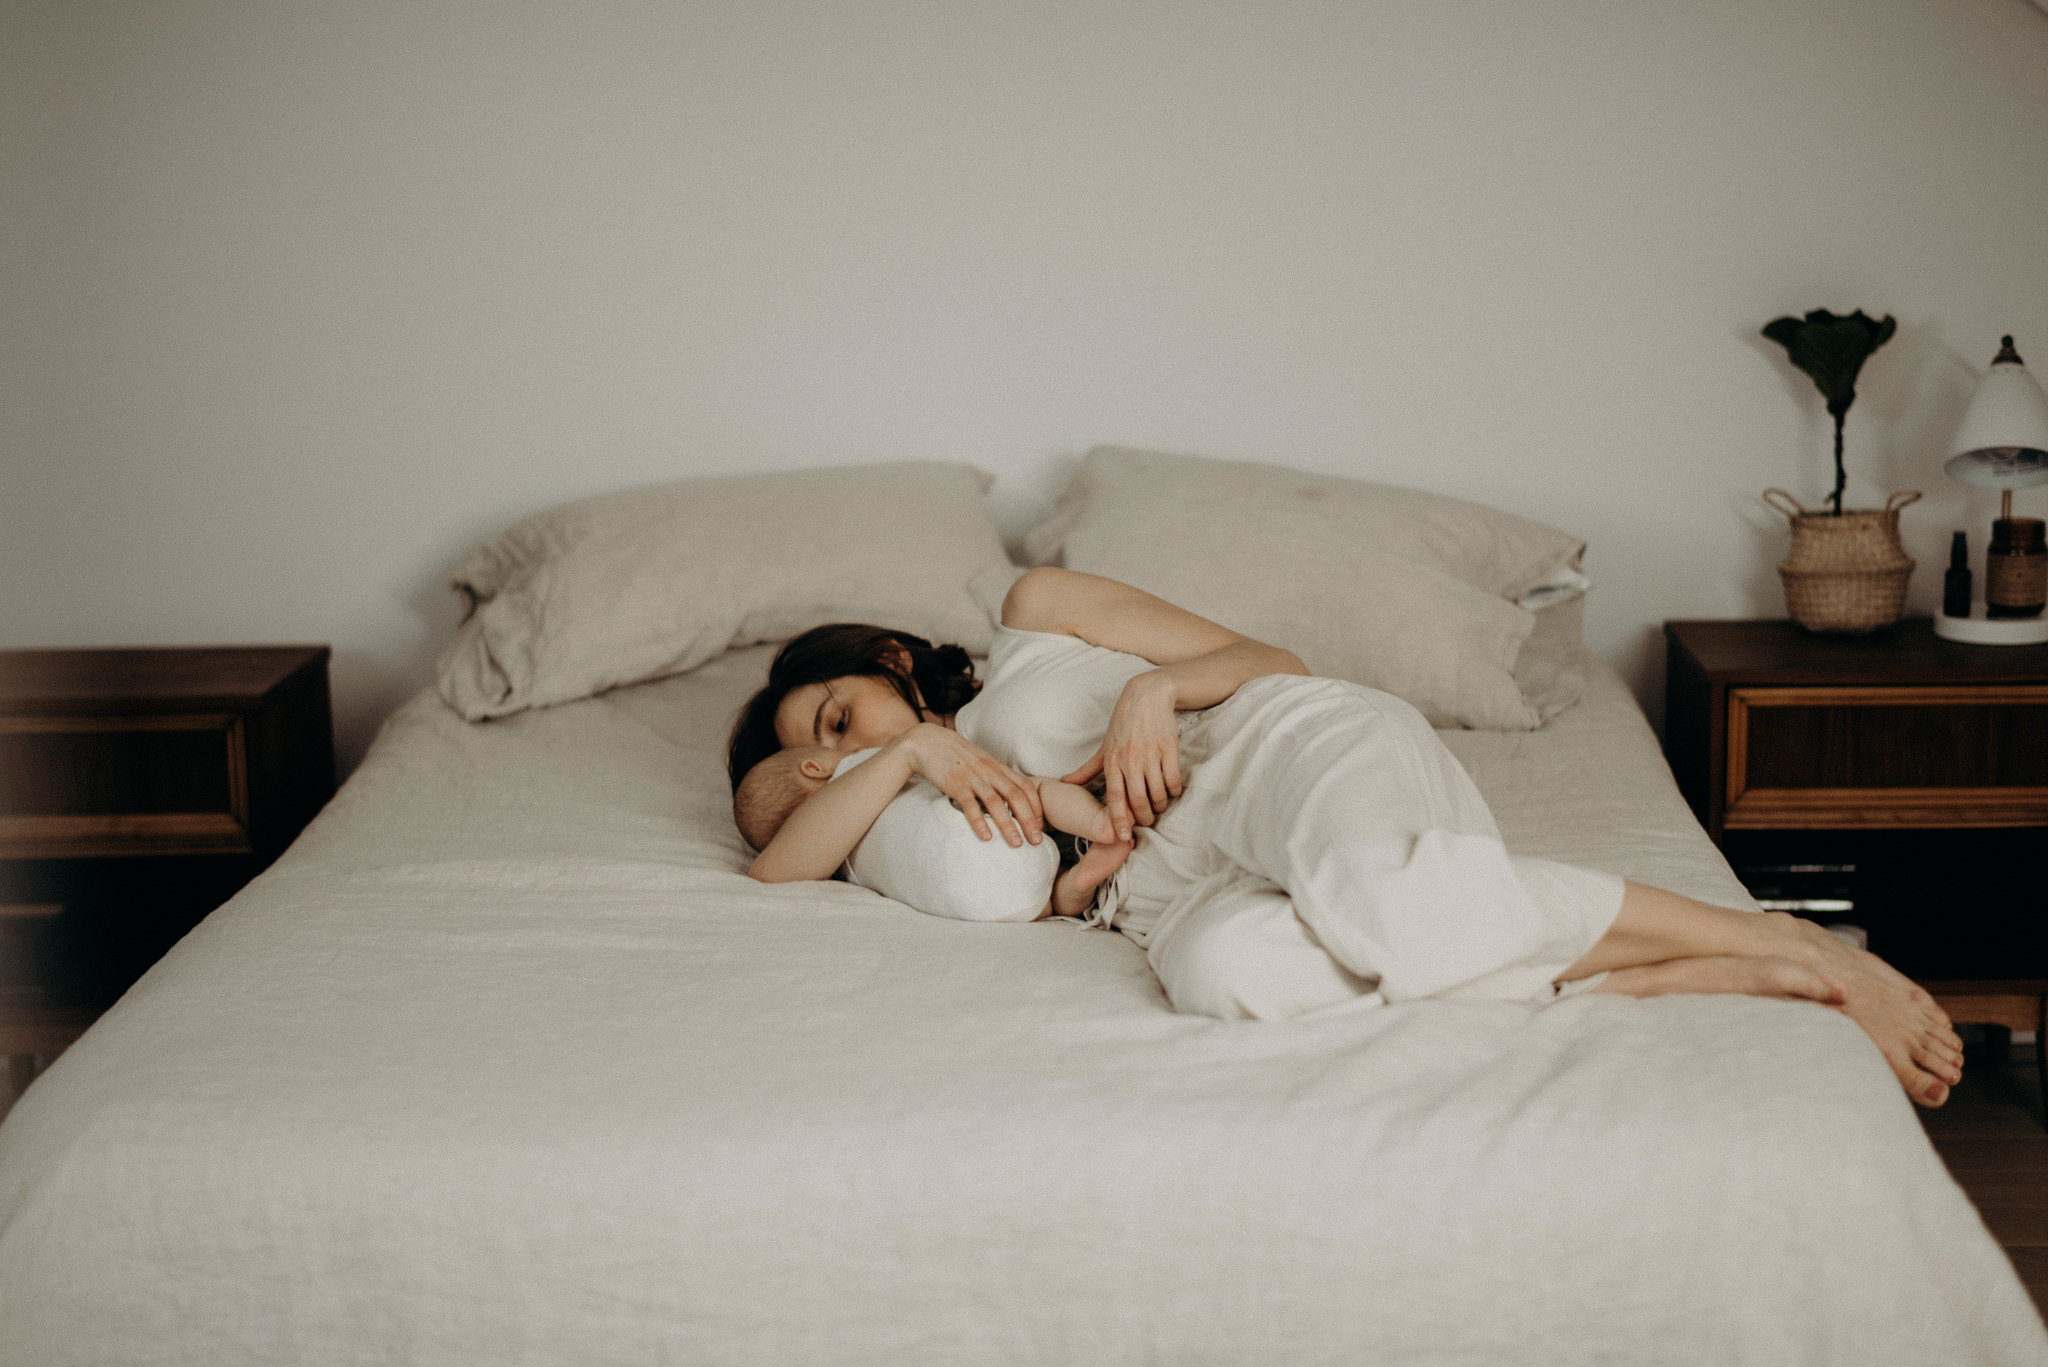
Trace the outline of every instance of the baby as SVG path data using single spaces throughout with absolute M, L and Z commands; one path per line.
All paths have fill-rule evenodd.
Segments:
M 1047 827 L 1093 843 L 1066 869 L 1053 840 L 1013 847 L 1000 839 L 980 840 L 952 801 L 926 780 L 913 776 L 885 804 L 847 859 L 843 869 L 848 881 L 933 915 L 972 921 L 1024 921 L 1083 914 L 1094 902 L 1097 888 L 1121 865 L 1133 846 L 1115 841 L 1115 831 L 1101 805 L 1086 789 L 1049 778 L 1035 778 Z M 833 780 L 882 753 L 875 748 L 846 755 L 822 745 L 784 748 L 750 770 L 734 796 L 734 816 L 742 834 L 756 850 L 762 850 L 803 803 Z

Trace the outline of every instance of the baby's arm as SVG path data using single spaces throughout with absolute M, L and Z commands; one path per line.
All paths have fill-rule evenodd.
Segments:
M 1047 824 L 1065 833 L 1095 842 L 1110 843 L 1116 840 L 1115 830 L 1104 808 L 1085 787 L 1046 777 L 1032 777 L 1039 791 Z
M 893 741 L 869 759 L 830 782 L 799 805 L 751 865 L 749 875 L 759 881 L 772 882 L 831 879 L 873 825 L 880 814 L 908 783 L 913 772 L 908 752 Z

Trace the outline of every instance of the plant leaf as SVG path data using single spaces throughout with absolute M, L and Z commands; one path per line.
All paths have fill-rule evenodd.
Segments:
M 1762 329 L 1763 335 L 1785 347 L 1790 361 L 1810 376 L 1827 403 L 1828 411 L 1838 419 L 1846 415 L 1855 398 L 1854 384 L 1866 359 L 1894 335 L 1897 321 L 1889 315 L 1876 321 L 1859 310 L 1850 315 L 1837 316 L 1824 309 L 1810 312 L 1802 319 L 1788 316 L 1774 320 Z

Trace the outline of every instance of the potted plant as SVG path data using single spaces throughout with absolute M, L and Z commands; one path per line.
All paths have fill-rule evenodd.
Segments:
M 1883 509 L 1843 511 L 1842 498 L 1846 477 L 1843 459 L 1844 420 L 1855 399 L 1855 382 L 1866 359 L 1894 335 L 1897 323 L 1890 315 L 1875 321 L 1860 311 L 1840 317 L 1824 309 L 1776 319 L 1762 329 L 1763 335 L 1785 347 L 1790 361 L 1812 379 L 1834 421 L 1835 482 L 1828 511 L 1808 510 L 1783 489 L 1767 489 L 1763 496 L 1768 506 L 1787 515 L 1792 527 L 1792 551 L 1778 567 L 1792 618 L 1811 631 L 1861 634 L 1890 625 L 1900 617 L 1914 561 L 1903 551 L 1898 532 L 1898 511 L 1920 497 L 1918 490 L 1894 493 Z

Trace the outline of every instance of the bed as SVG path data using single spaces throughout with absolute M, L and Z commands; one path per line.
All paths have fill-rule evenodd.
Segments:
M 1550 1006 L 1428 1001 L 1280 1023 L 1228 1022 L 1171 1013 L 1135 945 L 1069 924 L 984 925 L 936 920 L 846 884 L 762 885 L 748 880 L 721 767 L 728 719 L 767 667 L 764 645 L 727 651 L 674 676 L 472 724 L 430 690 L 399 709 L 339 796 L 277 864 L 184 940 L 34 1086 L 0 1128 L 0 1363 L 219 1367 L 237 1363 L 1225 1364 L 1258 1363 L 2042 1363 L 2048 1336 L 2014 1273 L 1933 1151 L 1883 1060 L 1847 1019 L 1819 1007 L 1741 998 L 1573 998 Z M 1495 809 L 1510 845 L 1742 906 L 1745 895 L 1687 810 L 1623 681 L 1587 656 L 1582 697 L 1537 730 L 1444 732 Z

